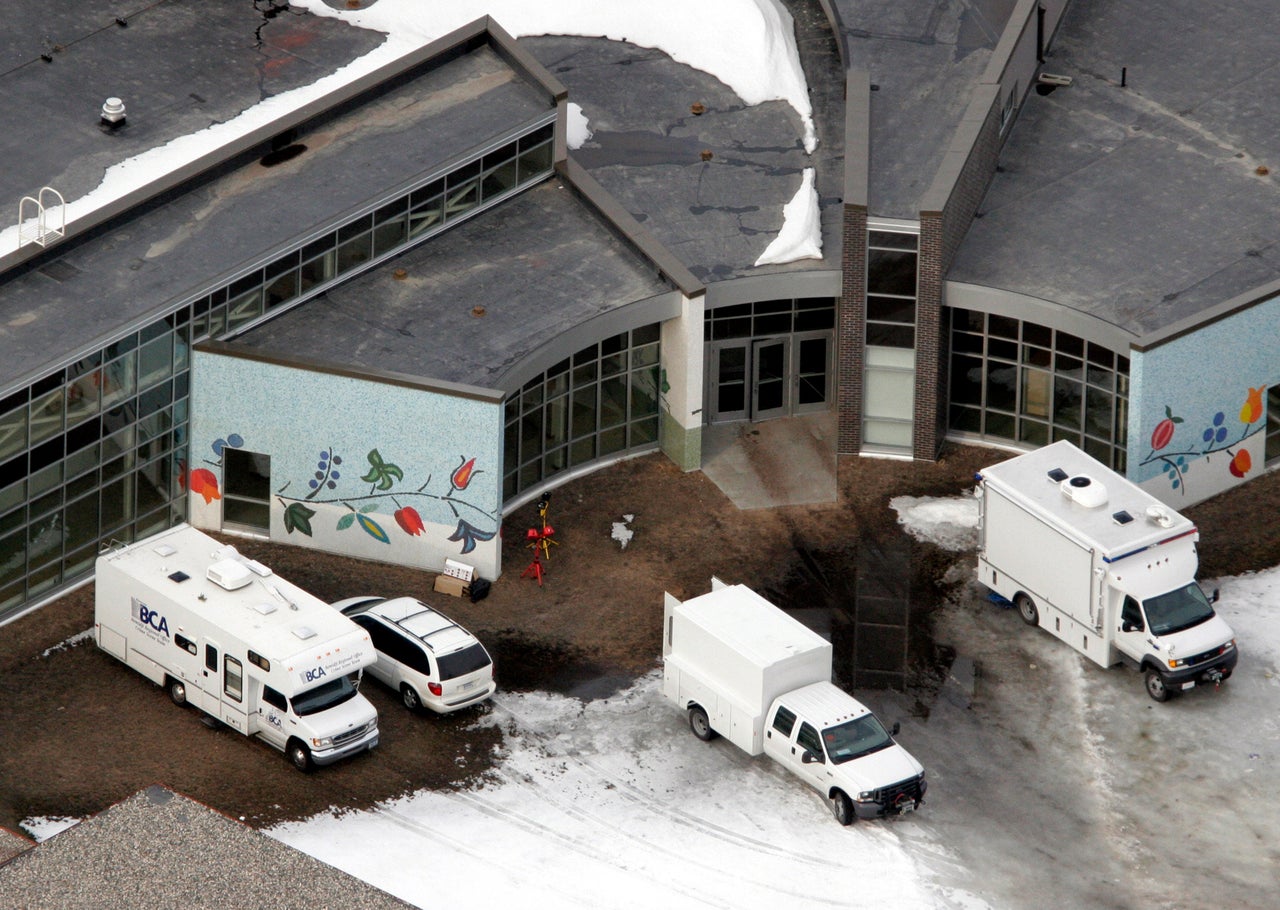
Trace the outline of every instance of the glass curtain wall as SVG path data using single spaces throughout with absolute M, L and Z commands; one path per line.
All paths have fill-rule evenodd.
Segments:
M 871 229 L 868 233 L 866 320 L 863 420 L 863 447 L 865 451 L 909 454 L 912 449 L 915 372 L 915 335 L 918 264 L 918 233 Z
M 959 308 L 951 308 L 948 423 L 950 433 L 1036 448 L 1065 438 L 1123 475 L 1126 467 L 1129 358 L 1069 333 L 1017 319 Z
M 547 123 L 367 213 L 358 216 L 297 249 L 280 254 L 224 286 L 176 306 L 170 314 L 0 400 L 0 614 L 91 573 L 98 550 L 110 541 L 132 542 L 187 519 L 184 479 L 191 464 L 187 450 L 190 345 L 203 340 L 229 338 L 286 307 L 298 305 L 330 284 L 368 268 L 384 256 L 421 241 L 551 175 L 553 166 L 553 124 Z M 621 428 L 629 446 L 646 432 L 643 419 Z M 642 411 L 640 389 L 628 389 L 621 399 L 626 407 Z M 614 446 L 618 428 L 610 423 L 598 447 Z M 611 407 L 617 388 L 602 383 L 601 395 Z M 656 440 L 656 396 L 654 392 L 652 437 Z
M 659 324 L 651 324 L 607 338 L 580 350 L 529 381 L 505 401 L 504 474 L 503 497 L 507 499 L 571 468 L 624 453 L 654 449 L 658 444 L 660 381 Z
M 0 401 L 0 613 L 91 570 L 100 545 L 112 539 L 134 540 L 170 526 L 185 515 L 183 472 L 186 462 L 190 342 L 189 307 L 152 324 Z

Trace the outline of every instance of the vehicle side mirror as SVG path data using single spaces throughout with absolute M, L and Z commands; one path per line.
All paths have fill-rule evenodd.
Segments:
M 890 731 L 891 735 L 896 736 L 899 734 L 900 728 L 900 722 L 894 722 L 894 723 Z
M 801 760 L 803 764 L 817 763 L 818 759 L 811 750 L 806 750 L 802 753 Z
M 1132 623 L 1128 620 L 1124 620 L 1121 626 L 1121 630 L 1126 633 L 1134 631 L 1134 627 Z
M 1211 603 L 1217 603 L 1220 596 L 1220 592 L 1218 588 L 1215 588 L 1212 593 L 1210 600 Z

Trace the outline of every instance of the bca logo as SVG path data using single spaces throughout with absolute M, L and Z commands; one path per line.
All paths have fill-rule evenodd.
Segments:
M 148 626 L 154 630 L 168 636 L 169 632 L 166 618 L 158 611 L 153 610 L 149 608 L 144 604 L 137 602 L 136 604 L 138 621 Z
M 315 668 L 302 671 L 301 675 L 303 682 L 313 682 L 323 678 L 327 675 L 325 670 L 320 667 Z

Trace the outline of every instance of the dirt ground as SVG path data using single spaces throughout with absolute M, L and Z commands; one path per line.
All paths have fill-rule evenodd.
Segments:
M 365 593 L 418 595 L 476 632 L 496 658 L 500 691 L 537 688 L 585 697 L 600 695 L 659 665 L 663 590 L 684 598 L 707 591 L 711 574 L 778 596 L 855 571 L 859 554 L 901 537 L 890 497 L 952 495 L 971 488 L 975 471 L 1004 457 L 990 450 L 953 446 L 937 464 L 854 458 L 841 459 L 839 503 L 740 512 L 701 472 L 683 473 L 660 454 L 631 459 L 553 490 L 548 517 L 556 538 L 542 586 L 520 574 L 533 555 L 525 546 L 525 530 L 538 522 L 534 504 L 518 510 L 504 524 L 504 574 L 479 603 L 432 593 L 433 574 L 230 537 L 239 550 L 327 601 Z M 292 769 L 280 753 L 225 729 L 207 727 L 196 711 L 171 705 L 165 692 L 94 647 L 91 640 L 67 641 L 92 628 L 93 585 L 88 585 L 0 629 L 0 826 L 14 831 L 27 816 L 89 816 L 153 783 L 163 784 L 257 827 L 307 816 L 328 808 L 361 807 L 421 788 L 463 785 L 483 774 L 501 737 L 497 728 L 474 724 L 483 707 L 447 717 L 410 715 L 395 695 L 371 680 L 362 687 L 379 711 L 382 742 L 376 751 L 305 776 Z M 1280 564 L 1280 471 L 1186 511 L 1200 526 L 1202 578 L 1231 575 Z M 911 563 L 926 625 L 929 610 L 945 602 L 947 568 L 971 558 L 912 542 Z M 610 533 L 626 514 L 633 536 L 624 548 Z

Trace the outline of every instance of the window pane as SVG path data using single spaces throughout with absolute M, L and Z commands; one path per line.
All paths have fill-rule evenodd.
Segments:
M 950 397 L 952 402 L 978 405 L 982 403 L 982 385 L 983 375 L 981 358 L 953 355 L 951 362 L 950 385 Z
M 393 219 L 386 221 L 375 228 L 374 235 L 375 255 L 381 255 L 396 248 L 405 243 L 408 237 L 407 224 L 405 215 L 400 215 Z
M 334 277 L 336 273 L 336 253 L 331 250 L 322 255 L 303 264 L 300 271 L 300 293 L 307 293 L 313 288 Z
M 1020 410 L 1022 414 L 1047 420 L 1049 418 L 1050 400 L 1051 374 L 1039 370 L 1022 369 L 1022 393 Z
M 610 427 L 623 423 L 626 419 L 627 385 L 625 377 L 613 377 L 600 382 L 600 427 Z
M 1082 386 L 1078 383 L 1070 380 L 1059 378 L 1055 380 L 1055 396 L 1053 421 L 1055 425 L 1077 431 L 1081 429 Z
M 340 275 L 370 260 L 372 253 L 372 243 L 371 234 L 367 233 L 348 241 L 339 246 L 337 253 L 337 270 Z
M 988 408 L 995 408 L 1012 412 L 1016 406 L 1016 379 L 1017 369 L 1013 365 L 994 362 L 988 362 L 986 366 L 986 404 Z
M 867 299 L 867 319 L 875 321 L 897 323 L 909 325 L 914 325 L 915 319 L 915 300 L 898 298 L 869 295 Z
M 299 293 L 299 273 L 298 269 L 293 269 L 278 276 L 271 281 L 266 288 L 266 308 L 270 309 L 295 298 Z
M 916 296 L 916 273 L 917 255 L 913 252 L 901 252 L 872 249 L 868 251 L 867 278 L 867 293 L 878 293 L 912 297 Z

